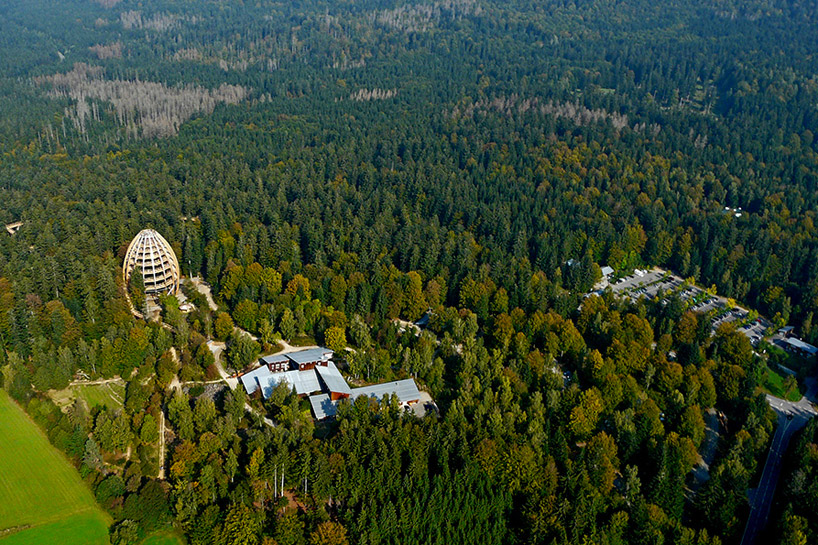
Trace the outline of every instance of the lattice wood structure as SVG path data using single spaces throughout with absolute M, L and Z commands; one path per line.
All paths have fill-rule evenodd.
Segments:
M 146 229 L 139 232 L 130 244 L 127 250 L 123 266 L 123 277 L 127 287 L 134 269 L 138 267 L 142 275 L 145 289 L 145 293 L 147 297 L 154 299 L 163 294 L 176 294 L 179 287 L 180 269 L 176 255 L 170 245 L 159 233 L 152 229 Z

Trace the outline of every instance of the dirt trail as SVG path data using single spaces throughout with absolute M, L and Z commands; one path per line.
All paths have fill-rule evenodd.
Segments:
M 205 296 L 209 306 L 212 311 L 217 311 L 218 307 L 213 299 L 211 290 L 210 285 L 205 282 L 201 280 L 197 277 L 192 277 L 190 280 L 196 289 L 198 291 Z
M 691 488 L 694 493 L 710 478 L 709 472 L 710 467 L 714 460 L 718 446 L 720 425 L 717 413 L 715 409 L 711 408 L 706 411 L 704 416 L 705 424 L 705 438 L 699 450 L 699 459 L 692 470 L 694 478 Z
M 96 385 L 109 384 L 109 383 L 120 382 L 124 383 L 123 379 L 117 376 L 113 378 L 108 379 L 88 380 L 82 380 L 72 381 L 68 384 L 71 386 Z
M 164 481 L 165 475 L 165 424 L 164 411 L 160 410 L 160 414 L 159 447 L 159 470 L 157 478 Z

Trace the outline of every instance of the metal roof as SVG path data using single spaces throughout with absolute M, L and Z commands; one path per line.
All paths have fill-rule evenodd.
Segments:
M 353 399 L 362 396 L 380 401 L 387 395 L 394 394 L 402 404 L 420 400 L 420 393 L 413 379 L 408 379 L 351 389 L 334 363 L 329 359 L 334 352 L 324 348 L 316 348 L 288 354 L 267 356 L 261 359 L 263 365 L 241 376 L 240 380 L 249 395 L 260 389 L 265 400 L 279 384 L 286 383 L 299 395 L 311 394 L 318 391 L 350 395 Z M 310 396 L 310 401 L 315 417 L 319 420 L 336 414 L 338 401 L 333 401 L 327 393 Z M 323 361 L 327 361 L 327 366 L 319 365 L 306 371 L 296 370 L 273 373 L 267 365 L 284 362 L 290 360 L 300 365 Z
M 310 402 L 316 419 L 321 420 L 328 417 L 333 416 L 337 413 L 337 401 L 332 401 L 329 395 L 325 394 L 318 394 L 310 397 Z
M 239 380 L 243 385 L 248 395 L 253 393 L 260 387 L 254 377 L 247 375 L 240 376 Z
M 262 365 L 262 366 L 240 377 L 240 380 L 244 386 L 248 394 L 252 394 L 260 388 L 265 399 L 270 396 L 274 388 L 281 382 L 286 382 L 294 389 L 298 395 L 309 394 L 313 392 L 322 390 L 317 373 L 313 370 L 302 371 L 296 370 L 274 373 L 270 371 L 269 367 Z
M 317 365 L 315 369 L 329 392 L 350 395 L 351 391 L 346 381 L 343 377 L 340 372 L 332 361 L 330 361 L 327 366 Z
M 286 362 L 290 362 L 290 358 L 286 355 L 280 354 L 275 354 L 262 357 L 260 360 L 263 364 L 269 365 Z
M 401 403 L 406 403 L 418 401 L 420 397 L 420 393 L 413 379 L 407 379 L 386 383 L 351 389 L 351 399 L 354 400 L 362 396 L 380 401 L 388 394 L 395 394 Z M 310 402 L 316 419 L 320 420 L 335 415 L 340 400 L 334 402 L 328 394 L 322 393 L 310 397 Z
M 795 338 L 790 338 L 785 341 L 794 347 L 810 354 L 814 354 L 818 353 L 818 348 L 810 344 L 804 342 L 799 339 Z
M 240 380 L 244 386 L 248 394 L 253 394 L 257 389 L 262 388 L 267 385 L 269 377 L 273 374 L 266 365 L 262 365 L 262 366 L 241 376 Z M 265 397 L 269 397 L 268 393 Z
M 269 394 L 263 390 L 263 394 L 267 397 L 271 394 L 273 389 L 282 381 L 286 382 L 300 395 L 308 394 L 322 390 L 316 372 L 312 369 L 304 371 L 295 370 L 271 374 L 269 381 Z
M 395 394 L 401 403 L 406 403 L 416 401 L 420 399 L 420 393 L 413 379 L 407 379 L 396 381 L 357 388 L 351 390 L 351 395 L 354 399 L 360 396 L 364 396 L 375 399 L 379 401 L 387 394 Z
M 326 361 L 333 355 L 333 351 L 326 348 L 319 347 L 286 354 L 287 357 L 299 365 L 313 363 L 320 361 Z
M 614 273 L 614 269 L 609 266 L 605 266 L 601 268 L 601 272 L 603 276 L 608 276 Z

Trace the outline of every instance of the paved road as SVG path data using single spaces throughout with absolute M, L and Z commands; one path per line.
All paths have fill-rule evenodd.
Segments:
M 751 509 L 740 545 L 754 545 L 759 534 L 766 526 L 775 491 L 781 471 L 781 462 L 791 439 L 796 432 L 805 426 L 807 422 L 817 414 L 813 404 L 816 398 L 816 381 L 812 379 L 807 382 L 808 390 L 806 396 L 797 402 L 791 402 L 768 395 L 767 400 L 771 407 L 778 415 L 777 426 L 758 487 L 750 492 L 750 501 Z

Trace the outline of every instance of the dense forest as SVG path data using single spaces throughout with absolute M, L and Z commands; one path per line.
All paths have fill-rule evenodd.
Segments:
M 746 490 L 758 478 L 775 421 L 758 387 L 767 366 L 744 335 L 725 325 L 712 336 L 707 316 L 688 310 L 681 300 L 626 302 L 608 293 L 586 299 L 605 264 L 622 271 L 661 266 L 758 310 L 779 325 L 795 324 L 804 340 L 818 342 L 818 110 L 816 6 L 802 1 L 414 0 L 321 1 L 37 0 L 0 6 L 0 223 L 24 222 L 16 233 L 0 233 L 0 382 L 74 462 L 112 518 L 111 543 L 135 543 L 170 524 L 194 544 L 402 543 L 738 544 L 748 510 Z M 282 388 L 267 401 L 203 383 L 219 377 L 209 340 L 226 342 L 223 365 L 239 372 L 283 341 L 332 347 L 350 380 L 373 382 L 411 377 L 435 398 L 440 412 L 418 420 L 392 402 L 343 404 L 334 421 L 314 423 L 307 403 Z M 173 246 L 185 276 L 199 276 L 211 286 L 218 310 L 187 283 L 183 290 L 196 309 L 184 314 L 173 297 L 162 300 L 164 326 L 133 317 L 126 294 L 139 303 L 139 288 L 123 284 L 120 268 L 127 244 L 145 226 L 158 230 Z M 780 543 L 807 543 L 818 538 L 809 514 L 818 473 L 809 469 L 814 427 L 796 447 L 803 460 L 779 512 Z M 123 407 L 56 406 L 47 392 L 65 389 L 78 372 L 91 378 L 122 377 L 127 383 Z M 707 481 L 692 474 L 710 414 L 722 414 L 724 431 Z M 166 417 L 168 457 L 160 463 L 158 422 Z M 431 318 L 421 334 L 398 324 L 427 314 Z
M 816 474 L 818 470 L 816 452 L 818 448 L 816 433 L 816 422 L 812 420 L 800 434 L 789 454 L 788 465 L 785 469 L 785 478 L 782 482 L 784 490 L 778 505 L 778 525 L 769 529 L 770 535 L 780 535 L 780 543 L 788 545 L 806 544 L 813 540 L 818 533 L 812 511 L 818 500 L 818 478 Z

